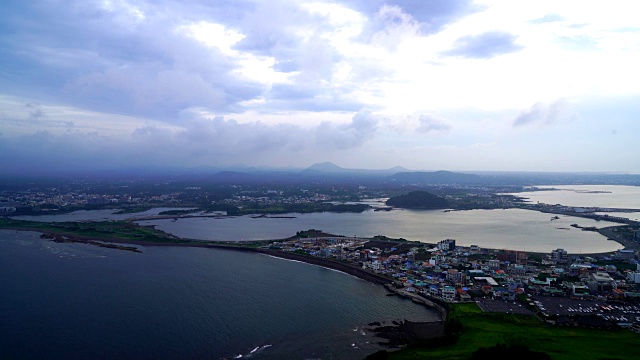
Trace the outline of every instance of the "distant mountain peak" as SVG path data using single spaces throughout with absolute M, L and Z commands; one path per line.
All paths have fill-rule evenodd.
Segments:
M 345 169 L 331 162 L 324 162 L 322 163 L 318 163 L 314 164 L 307 168 L 307 170 L 312 170 L 326 172 L 340 172 L 345 170 Z
M 409 172 L 412 171 L 404 167 L 400 166 L 396 166 L 389 169 L 387 170 L 390 172 Z

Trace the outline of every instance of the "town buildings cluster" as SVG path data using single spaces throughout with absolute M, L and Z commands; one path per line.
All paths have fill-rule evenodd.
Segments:
M 77 210 L 86 208 L 111 207 L 122 209 L 129 207 L 156 207 L 160 206 L 179 207 L 205 207 L 210 205 L 225 204 L 241 207 L 251 204 L 260 206 L 302 204 L 335 201 L 345 201 L 345 194 L 328 194 L 322 193 L 317 190 L 299 190 L 297 194 L 287 194 L 282 190 L 274 189 L 248 190 L 242 187 L 234 185 L 225 197 L 210 200 L 210 194 L 199 187 L 186 187 L 177 191 L 151 191 L 147 192 L 135 191 L 128 194 L 126 186 L 118 191 L 93 192 L 89 189 L 70 190 L 66 189 L 52 188 L 41 189 L 37 188 L 17 191 L 0 191 L 0 214 L 8 214 L 18 212 L 27 212 L 34 213 L 68 209 Z
M 640 265 L 633 250 L 619 250 L 609 256 L 598 257 L 572 256 L 563 249 L 557 249 L 547 254 L 530 254 L 518 251 L 484 249 L 477 246 L 457 246 L 452 239 L 443 240 L 434 245 L 416 243 L 388 242 L 367 239 L 340 237 L 297 238 L 298 239 L 273 243 L 269 246 L 276 249 L 346 262 L 388 278 L 398 288 L 406 292 L 451 302 L 464 302 L 479 299 L 497 299 L 512 303 L 518 302 L 548 318 L 570 313 L 571 306 L 559 307 L 557 313 L 551 314 L 537 300 L 533 302 L 532 297 L 554 300 L 563 299 L 580 302 L 619 303 L 633 304 L 633 314 L 628 318 L 611 316 L 610 320 L 621 324 L 628 320 L 629 326 L 640 322 L 640 279 Z M 609 308 L 598 308 L 602 314 Z

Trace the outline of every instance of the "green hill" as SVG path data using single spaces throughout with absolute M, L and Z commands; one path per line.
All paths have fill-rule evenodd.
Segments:
M 393 197 L 387 200 L 386 204 L 390 206 L 414 209 L 439 209 L 448 208 L 449 204 L 446 199 L 424 191 L 414 191 L 404 195 Z

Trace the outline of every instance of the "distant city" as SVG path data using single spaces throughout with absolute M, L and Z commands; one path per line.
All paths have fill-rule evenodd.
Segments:
M 640 182 L 640 176 L 613 174 L 502 173 L 420 172 L 403 171 L 398 173 L 344 169 L 325 163 L 300 171 L 223 171 L 214 173 L 99 177 L 34 177 L 2 181 L 0 193 L 0 228 L 39 231 L 43 240 L 57 243 L 95 245 L 115 251 L 144 252 L 144 247 L 157 245 L 204 248 L 262 254 L 314 264 L 344 272 L 385 287 L 389 294 L 410 299 L 439 315 L 441 321 L 420 323 L 370 324 L 365 330 L 387 341 L 388 346 L 401 346 L 414 341 L 454 336 L 442 321 L 452 322 L 457 307 L 475 304 L 483 313 L 538 316 L 544 324 L 613 331 L 621 328 L 640 333 L 640 268 L 637 252 L 640 248 L 638 208 L 611 206 L 581 206 L 528 201 L 518 195 L 565 191 L 572 186 L 581 188 L 570 193 L 587 196 L 610 196 L 611 190 L 581 190 L 585 183 L 594 183 L 597 189 L 607 189 Z M 333 213 L 395 212 L 404 210 L 438 212 L 514 209 L 549 214 L 549 224 L 562 218 L 602 221 L 615 226 L 584 226 L 574 223 L 562 230 L 574 229 L 598 234 L 621 245 L 618 251 L 590 254 L 572 253 L 560 247 L 548 252 L 495 249 L 474 245 L 460 245 L 452 238 L 430 243 L 386 236 L 362 237 L 328 233 L 320 229 L 302 229 L 285 239 L 241 241 L 210 241 L 185 238 L 139 224 L 145 221 L 234 218 L 239 217 L 285 219 L 312 213 Z M 100 220 L 64 220 L 65 216 L 107 210 L 107 218 Z M 44 215 L 56 220 L 52 222 L 38 220 Z

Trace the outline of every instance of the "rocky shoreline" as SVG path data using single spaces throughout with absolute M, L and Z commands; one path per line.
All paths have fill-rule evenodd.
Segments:
M 269 249 L 255 249 L 256 252 L 263 254 L 290 260 L 294 260 L 324 267 L 340 271 L 378 285 L 384 285 L 391 282 L 388 278 L 353 265 L 335 260 L 328 259 L 282 251 Z
M 377 343 L 386 347 L 400 347 L 418 341 L 423 340 L 434 339 L 443 336 L 445 332 L 445 321 L 423 322 L 415 322 L 407 320 L 401 321 L 392 321 L 391 323 L 379 322 L 368 323 L 369 327 L 365 327 L 364 329 L 375 334 L 375 336 L 386 340 Z
M 256 249 L 256 252 L 271 256 L 308 263 L 343 272 L 361 279 L 378 285 L 382 285 L 389 291 L 389 295 L 396 295 L 406 298 L 435 312 L 440 316 L 440 321 L 418 322 L 406 320 L 399 320 L 388 323 L 374 322 L 364 329 L 379 338 L 387 340 L 378 343 L 379 345 L 392 348 L 398 348 L 416 341 L 433 339 L 445 336 L 445 323 L 448 313 L 448 305 L 438 299 L 429 299 L 422 296 L 405 292 L 394 287 L 389 279 L 383 276 L 349 264 L 334 260 L 268 249 Z
M 98 246 L 100 247 L 133 252 L 142 253 L 138 248 L 131 246 L 126 246 L 114 244 L 91 240 L 75 238 L 70 238 L 65 236 L 42 233 L 40 236 L 41 239 L 47 239 L 57 243 L 80 243 Z

